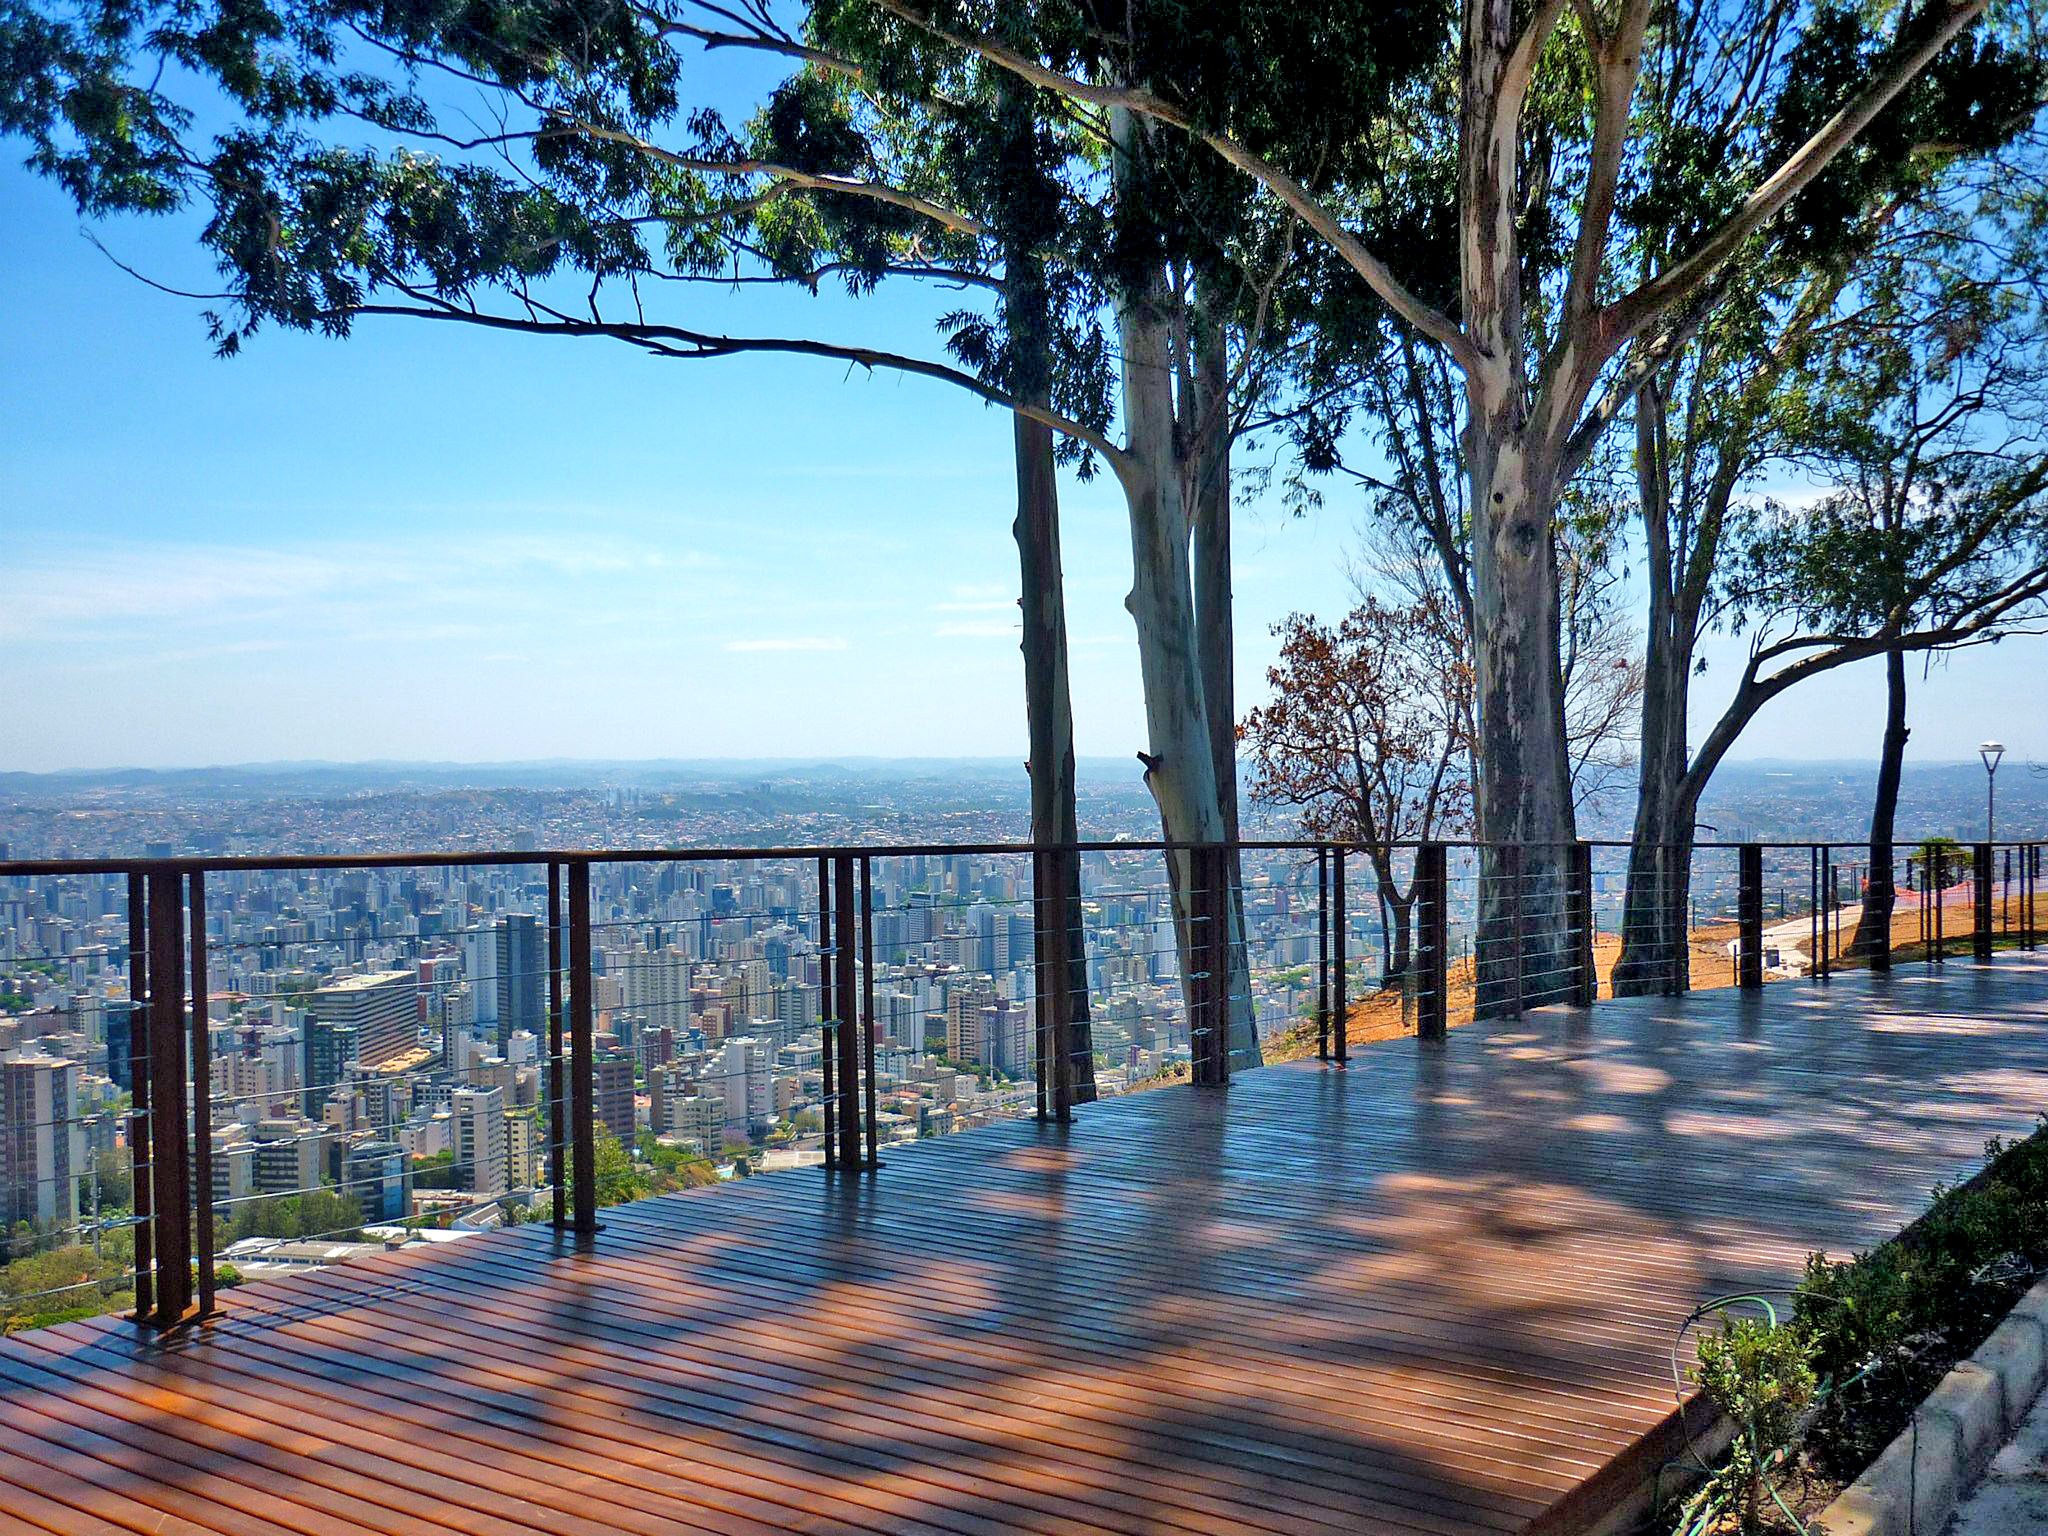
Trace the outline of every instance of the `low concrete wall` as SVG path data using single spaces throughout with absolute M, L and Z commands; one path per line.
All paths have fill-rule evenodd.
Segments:
M 1821 1515 L 1815 1531 L 1830 1536 L 1938 1536 L 1960 1501 L 2028 1411 L 2048 1377 L 2048 1279 L 2029 1291 L 1975 1354 L 1955 1367 L 1918 1409 L 1913 1423 Z

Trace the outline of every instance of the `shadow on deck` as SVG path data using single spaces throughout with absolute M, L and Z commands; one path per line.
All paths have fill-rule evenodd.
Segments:
M 1578 1526 L 1654 1467 L 1673 1442 L 1670 1346 L 1679 1321 L 1708 1294 L 1793 1284 L 1807 1250 L 1868 1246 L 1920 1211 L 1933 1183 L 1975 1170 L 1987 1135 L 2029 1130 L 2048 1086 L 2048 964 L 2008 955 L 1991 965 L 1629 1002 L 1465 1027 L 1436 1048 L 1399 1040 L 1360 1048 L 1346 1070 L 1304 1063 L 1241 1075 L 1228 1090 L 1162 1090 L 1086 1108 L 1068 1131 L 1025 1122 L 895 1152 L 875 1176 L 784 1175 L 612 1209 L 586 1251 L 531 1227 L 238 1290 L 219 1320 L 163 1342 L 113 1318 L 53 1328 L 0 1343 L 0 1530 L 199 1532 L 906 1532 L 1505 1532 Z

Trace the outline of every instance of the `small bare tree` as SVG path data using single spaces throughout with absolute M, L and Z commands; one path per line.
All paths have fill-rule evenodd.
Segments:
M 1412 947 L 1413 874 L 1404 886 L 1395 867 L 1399 845 L 1466 833 L 1471 821 L 1470 736 L 1472 678 L 1462 623 L 1438 593 L 1392 602 L 1370 593 L 1333 628 L 1299 613 L 1274 628 L 1282 642 L 1279 660 L 1267 673 L 1272 699 L 1249 714 L 1239 731 L 1251 768 L 1250 793 L 1257 804 L 1294 810 L 1305 833 L 1362 849 L 1375 872 L 1387 983 L 1408 971 Z

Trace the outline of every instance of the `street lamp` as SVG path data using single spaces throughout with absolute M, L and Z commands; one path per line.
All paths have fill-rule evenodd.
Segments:
M 1995 842 L 1995 775 L 2005 750 L 2003 743 L 1994 740 L 1981 743 L 1979 751 L 1987 771 L 1987 842 Z

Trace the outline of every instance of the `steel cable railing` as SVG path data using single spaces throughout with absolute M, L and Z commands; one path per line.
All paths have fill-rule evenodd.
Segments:
M 437 1222 L 463 1230 L 539 1215 L 588 1236 L 603 1202 L 663 1176 L 731 1177 L 777 1161 L 867 1173 L 893 1144 L 1018 1114 L 1069 1120 L 1090 1097 L 1180 1079 L 1219 1087 L 1261 1047 L 1344 1061 L 1364 1039 L 1403 1032 L 1434 1040 L 1473 1018 L 1613 995 L 1808 978 L 1916 958 L 1930 965 L 2038 944 L 2040 844 L 1897 843 L 1888 943 L 1857 945 L 1858 922 L 1883 893 L 1866 848 L 1844 844 L 1477 846 L 1248 839 L 1238 843 L 567 852 L 0 865 L 0 900 L 23 893 L 0 944 L 0 1066 L 54 1050 L 79 1063 L 92 1095 L 58 1111 L 8 1112 L 0 1195 L 51 1211 L 29 1240 L 36 1256 L 98 1242 L 104 1270 L 55 1289 L 127 1296 L 144 1319 L 170 1323 L 212 1306 L 218 1260 L 235 1244 L 399 1240 Z M 449 1144 L 457 1106 L 518 1121 L 518 1177 Z M 376 1049 L 347 1023 L 343 994 L 386 987 Z M 47 1167 L 52 1133 L 91 1146 L 95 1179 Z M 103 1161 L 132 1191 L 125 1206 L 81 1211 Z

